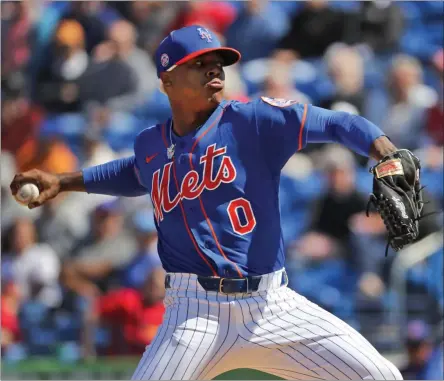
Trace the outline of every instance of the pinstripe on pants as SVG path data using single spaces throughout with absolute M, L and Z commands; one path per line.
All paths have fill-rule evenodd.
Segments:
M 337 380 L 341 379 L 360 379 L 397 380 L 402 378 L 396 367 L 380 355 L 365 338 L 345 323 L 285 286 L 281 286 L 282 271 L 263 276 L 257 293 L 228 295 L 214 292 L 206 292 L 198 283 L 196 275 L 180 273 L 171 274 L 171 289 L 167 290 L 165 301 L 166 310 L 164 321 L 152 343 L 148 346 L 133 376 L 132 380 L 170 380 L 211 379 L 224 372 L 239 368 L 251 368 L 289 379 Z

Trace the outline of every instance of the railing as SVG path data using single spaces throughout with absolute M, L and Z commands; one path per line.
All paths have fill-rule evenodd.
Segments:
M 407 273 L 409 270 L 437 252 L 438 250 L 443 248 L 443 231 L 439 231 L 431 234 L 419 241 L 411 245 L 397 254 L 391 268 L 389 284 L 389 292 L 394 304 L 385 310 L 385 319 L 396 331 L 397 338 L 401 344 L 405 338 L 405 328 L 407 325 L 408 314 L 407 305 Z

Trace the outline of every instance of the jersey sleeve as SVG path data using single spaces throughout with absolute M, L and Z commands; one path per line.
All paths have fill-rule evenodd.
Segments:
M 256 103 L 255 111 L 256 123 L 256 131 L 260 145 L 266 160 L 273 171 L 280 171 L 288 160 L 295 152 L 304 148 L 307 142 L 307 133 L 306 122 L 308 110 L 308 105 L 299 103 L 297 101 L 271 98 L 265 97 L 261 97 Z
M 274 171 L 280 171 L 293 153 L 304 148 L 307 143 L 338 143 L 361 155 L 368 157 L 372 144 L 375 139 L 385 135 L 381 129 L 363 117 L 343 112 L 329 110 L 311 105 L 298 103 L 295 101 L 262 97 L 255 105 L 255 119 L 256 133 L 263 154 L 270 167 Z
M 85 187 L 88 193 L 101 194 L 114 196 L 135 197 L 147 194 L 148 190 L 141 181 L 140 172 L 138 161 L 138 154 L 140 143 L 140 134 L 135 138 L 134 149 L 134 155 L 132 156 L 115 160 L 96 166 L 86 168 L 82 170 Z

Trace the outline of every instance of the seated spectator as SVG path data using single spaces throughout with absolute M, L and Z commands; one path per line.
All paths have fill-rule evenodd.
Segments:
M 434 369 L 430 369 L 429 363 L 432 358 L 433 352 L 433 343 L 430 328 L 424 321 L 412 321 L 408 323 L 407 332 L 407 338 L 406 342 L 408 357 L 407 364 L 400 369 L 403 378 L 407 380 L 409 379 L 428 380 L 441 379 L 443 375 L 443 370 L 439 366 L 439 361 L 434 363 Z
M 39 237 L 51 246 L 61 259 L 66 258 L 76 245 L 78 241 L 83 238 L 87 234 L 89 226 L 87 219 L 88 208 L 80 202 L 74 203 L 70 202 L 70 193 L 63 193 L 57 197 L 46 202 L 41 208 L 41 213 L 36 222 L 38 229 Z
M 24 218 L 18 218 L 14 224 L 10 238 L 11 240 L 11 251 L 2 262 L 2 266 L 10 263 L 12 268 L 12 275 L 20 293 L 20 300 L 23 301 L 30 299 L 36 300 L 48 307 L 57 307 L 61 301 L 61 297 L 58 282 L 60 268 L 60 264 L 57 255 L 49 245 L 45 243 L 38 243 L 37 236 L 36 227 L 32 220 Z
M 403 14 L 396 2 L 365 1 L 360 3 L 359 11 L 356 20 L 356 28 L 349 27 L 349 33 L 354 35 L 355 41 L 357 43 L 365 44 L 370 50 L 376 54 L 390 53 L 397 50 L 404 29 Z
M 158 80 L 156 74 L 156 69 L 150 57 L 147 52 L 142 50 L 136 46 L 136 29 L 130 22 L 121 20 L 112 24 L 108 32 L 110 41 L 114 44 L 118 57 L 129 65 L 136 75 L 137 91 L 131 94 L 126 94 L 109 99 L 107 104 L 112 110 L 129 111 L 142 104 L 157 87 Z
M 38 90 L 37 98 L 48 111 L 56 113 L 71 112 L 79 112 L 85 110 L 89 103 L 93 102 L 102 105 L 113 98 L 127 94 L 133 94 L 136 90 L 137 80 L 136 75 L 132 68 L 118 57 L 115 46 L 110 42 L 104 42 L 95 48 L 92 59 L 88 56 L 85 47 L 85 34 L 80 24 L 72 20 L 65 20 L 59 26 L 56 33 L 52 60 L 42 69 L 37 78 Z
M 307 234 L 298 243 L 302 251 L 310 249 L 311 255 L 322 257 L 326 256 L 347 258 L 351 254 L 350 239 L 350 221 L 356 215 L 365 212 L 367 202 L 366 198 L 357 191 L 355 181 L 355 163 L 353 154 L 348 150 L 340 146 L 334 145 L 328 145 L 320 159 L 327 178 L 327 187 L 324 195 L 316 201 L 312 209 L 311 222 L 307 230 Z
M 85 110 L 91 104 L 94 106 L 99 104 L 102 108 L 109 109 L 107 103 L 118 97 L 128 95 L 134 96 L 137 92 L 137 75 L 133 68 L 126 62 L 119 57 L 116 47 L 111 41 L 106 41 L 96 47 L 93 53 L 91 64 L 79 79 L 79 95 Z
M 424 131 L 420 131 L 423 124 L 425 109 L 436 103 L 437 95 L 435 91 L 429 87 L 423 84 L 423 73 L 421 65 L 415 58 L 403 55 L 394 56 L 388 76 L 388 94 L 377 90 L 373 91 L 369 96 L 365 116 L 373 122 L 381 127 L 384 132 L 388 135 L 396 146 L 413 150 L 420 147 L 421 143 L 424 139 Z
M 364 103 L 364 62 L 359 52 L 355 48 L 342 44 L 335 44 L 328 49 L 325 55 L 325 58 L 328 69 L 329 76 L 334 84 L 335 92 L 332 96 L 324 100 L 320 103 L 320 107 L 331 109 L 338 109 L 338 104 L 346 103 L 353 107 L 355 111 L 354 114 L 362 114 Z
M 75 112 L 80 111 L 81 107 L 78 80 L 87 70 L 89 63 L 89 58 L 86 48 L 85 33 L 80 23 L 73 20 L 64 20 L 58 25 L 51 48 L 50 56 L 37 75 L 37 100 L 50 112 Z
M 165 273 L 160 267 L 151 272 L 143 281 L 138 289 L 126 288 L 118 289 L 110 292 L 98 298 L 95 304 L 95 318 L 102 324 L 109 328 L 111 332 L 111 342 L 106 351 L 107 355 L 131 355 L 143 353 L 144 348 L 152 342 L 163 319 L 164 309 L 163 300 L 165 291 L 164 284 Z
M 442 128 L 444 123 L 444 100 L 443 96 L 444 90 L 444 50 L 442 49 L 434 56 L 434 67 L 439 77 L 440 83 L 440 89 L 438 92 L 438 99 L 436 103 L 431 107 L 427 111 L 426 122 L 426 126 L 425 126 L 428 136 L 432 139 L 432 143 L 442 147 L 444 144 L 444 129 Z
M 346 28 L 349 23 L 350 16 L 340 10 L 333 9 L 329 6 L 328 1 L 305 1 L 303 9 L 294 15 L 290 22 L 291 26 L 287 33 L 277 45 L 277 50 L 275 53 L 275 59 L 286 62 L 292 61 L 295 59 L 304 59 L 318 57 L 322 56 L 327 48 L 333 43 L 338 42 L 348 42 L 346 39 Z
M 1 137 L 2 151 L 10 152 L 15 157 L 20 159 L 30 151 L 34 151 L 38 143 L 38 135 L 43 117 L 43 110 L 39 107 L 31 102 L 25 95 L 25 89 L 26 85 L 23 73 L 15 73 L 2 83 L 2 88 L 1 111 Z
M 133 238 L 124 228 L 124 212 L 119 201 L 114 200 L 99 205 L 92 214 L 92 234 L 79 243 L 78 247 L 74 249 L 72 255 L 63 262 L 61 278 L 64 285 L 67 289 L 83 297 L 94 297 L 118 284 L 116 273 L 129 263 L 136 252 L 136 245 Z
M 274 49 L 278 41 L 289 28 L 289 16 L 281 6 L 275 2 L 266 0 L 250 0 L 241 3 L 239 11 L 236 18 L 226 32 L 228 46 L 236 49 L 242 52 L 242 62 L 247 62 L 255 59 L 267 57 Z
M 106 37 L 106 25 L 100 18 L 100 12 L 106 7 L 105 3 L 98 1 L 76 1 L 69 4 L 70 6 L 66 12 L 62 15 L 61 22 L 62 24 L 67 20 L 75 21 L 81 25 L 85 36 L 85 45 L 87 53 L 91 53 L 95 46 L 104 41 Z
M 157 252 L 157 233 L 152 210 L 148 210 L 144 211 L 137 211 L 132 220 L 135 230 L 138 247 L 137 252 L 132 261 L 127 264 L 121 271 L 121 279 L 120 286 L 127 288 L 140 289 L 146 278 L 155 270 L 162 267 L 160 259 Z
M 2 29 L 1 38 L 2 49 L 1 50 L 1 73 L 2 79 L 8 77 L 11 73 L 26 70 L 31 54 L 31 40 L 32 24 L 28 12 L 27 6 L 25 2 L 6 1 L 1 1 L 1 11 L 2 15 L 1 24 Z

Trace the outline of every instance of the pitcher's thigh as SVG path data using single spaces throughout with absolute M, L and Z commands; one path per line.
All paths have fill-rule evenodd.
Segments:
M 359 333 L 344 322 L 328 312 L 289 289 L 285 289 L 281 294 L 274 307 L 272 303 L 268 305 L 275 308 L 277 312 L 272 316 L 263 315 L 264 319 L 256 321 L 256 327 L 255 332 L 261 336 L 262 342 L 256 338 L 250 341 L 273 348 L 274 354 L 267 356 L 267 363 L 262 365 L 262 370 L 266 364 L 269 368 L 279 368 L 281 372 L 293 371 L 314 374 L 314 379 L 402 379 L 400 373 L 393 364 L 389 362 Z
M 351 374 L 352 378 L 356 377 L 358 372 L 364 379 L 374 379 L 403 380 L 402 376 L 397 367 L 381 355 L 367 339 L 353 328 L 342 320 L 313 303 L 308 301 L 307 308 L 303 309 L 309 311 L 312 315 L 317 317 L 314 323 L 321 326 L 326 330 L 331 329 L 333 332 L 333 327 L 337 327 L 337 336 L 325 339 L 326 345 L 336 356 L 341 359 L 336 362 L 340 364 L 346 362 L 350 365 L 344 368 L 350 367 L 355 370 Z
M 393 364 L 386 359 L 359 333 L 343 321 L 306 299 L 305 302 L 296 304 L 289 310 L 285 320 L 293 322 L 297 329 L 293 330 L 300 336 L 299 345 L 293 347 L 294 351 L 304 352 L 315 366 L 315 371 L 324 377 L 343 379 L 382 379 L 395 380 L 402 379 L 400 372 Z

